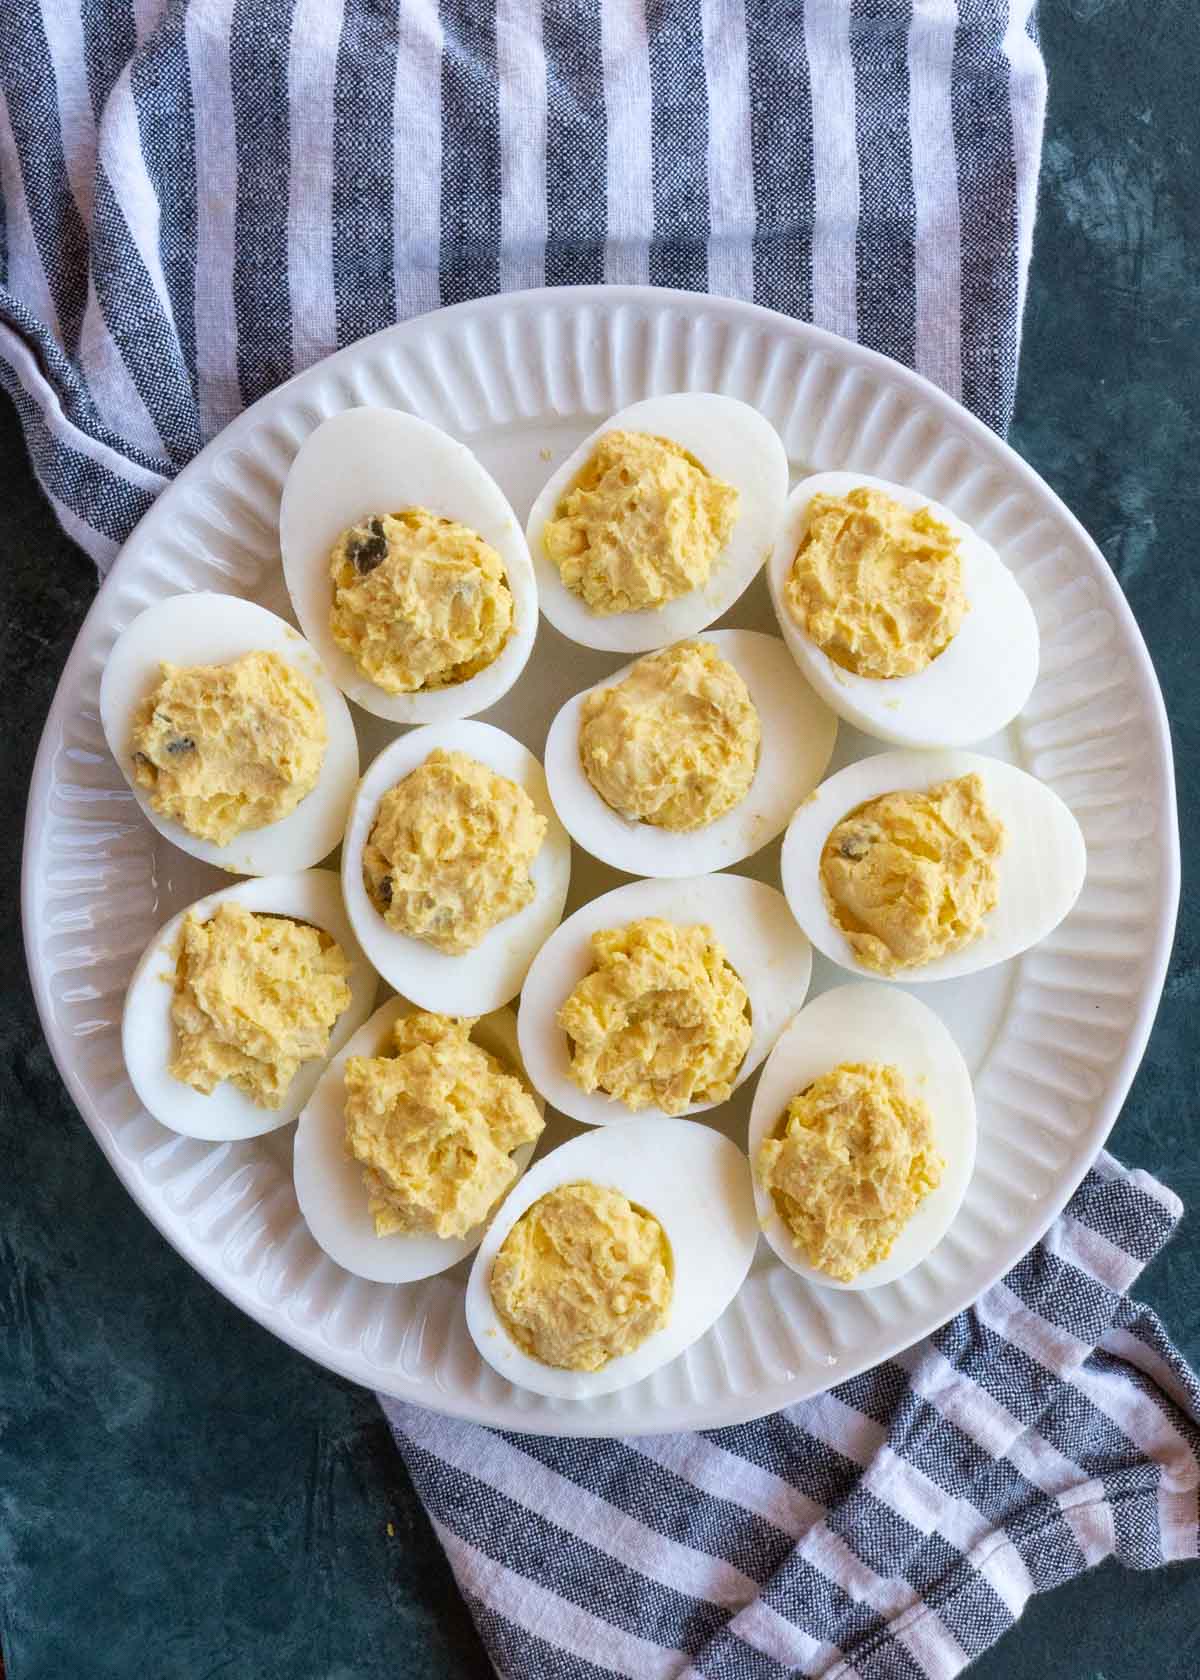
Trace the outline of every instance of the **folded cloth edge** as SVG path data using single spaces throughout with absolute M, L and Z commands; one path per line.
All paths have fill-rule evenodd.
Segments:
M 1172 1348 L 1156 1316 L 1125 1293 L 1173 1232 L 1183 1209 L 1171 1190 L 1104 1152 L 1040 1244 L 975 1306 L 893 1361 L 757 1422 L 695 1436 L 604 1441 L 526 1436 L 483 1428 L 380 1396 L 392 1431 L 500 1672 L 523 1676 L 547 1664 L 565 1676 L 646 1672 L 672 1680 L 695 1673 L 803 1674 L 826 1677 L 954 1674 L 1017 1620 L 1028 1598 L 1111 1556 L 1137 1569 L 1199 1555 L 1200 1545 L 1200 1384 Z M 677 1514 L 639 1506 L 635 1482 L 671 1462 Z M 626 1624 L 599 1579 L 606 1568 L 639 1593 L 648 1637 Z M 776 1551 L 757 1578 L 745 1548 L 770 1530 Z M 703 1450 L 729 1468 L 724 1490 L 708 1468 L 689 1477 Z M 689 1493 L 710 1518 L 688 1526 Z M 573 1550 L 584 1555 L 573 1573 L 561 1561 Z M 815 1497 L 823 1478 L 833 1498 Z

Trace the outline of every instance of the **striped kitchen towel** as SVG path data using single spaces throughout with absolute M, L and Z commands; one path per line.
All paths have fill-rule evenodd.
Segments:
M 45 0 L 0 5 L 0 375 L 18 405 L 37 472 L 65 527 L 104 567 L 168 478 L 247 403 L 341 344 L 423 310 L 503 289 L 609 281 L 668 284 L 756 299 L 876 347 L 921 370 L 1002 431 L 1011 415 L 1046 83 L 1028 0 Z M 1180 1213 L 1169 1191 L 1103 1158 L 1045 1241 L 977 1306 L 910 1353 L 775 1417 L 714 1433 L 626 1442 L 514 1437 L 389 1403 L 392 1426 L 499 1672 L 513 1680 L 680 1676 L 764 1680 L 799 1673 L 911 1680 L 952 1675 L 1011 1624 L 1027 1599 L 1111 1553 L 1142 1567 L 1196 1553 L 1200 1391 L 1154 1319 L 1125 1293 Z
M 1137 1274 L 1168 1238 L 1182 1211 L 1176 1197 L 1151 1178 L 1102 1155 L 1046 1238 L 1000 1283 L 926 1342 L 856 1378 L 756 1423 L 696 1434 L 613 1440 L 533 1437 L 489 1430 L 385 1399 L 392 1430 L 498 1672 L 508 1680 L 784 1680 L 799 1675 L 855 1680 L 943 1680 L 957 1673 L 1012 1626 L 1029 1598 L 1110 1556 L 1139 1569 L 1196 1556 L 1200 1531 L 1200 1387 L 1152 1313 L 1127 1298 Z
M 881 349 L 925 373 L 1002 431 L 1012 410 L 1023 286 L 1031 239 L 1045 84 L 1030 0 L 25 0 L 0 6 L 0 376 L 18 405 L 35 466 L 64 526 L 104 568 L 167 479 L 246 404 L 335 348 L 417 312 L 498 290 L 607 281 L 667 284 L 755 299 Z

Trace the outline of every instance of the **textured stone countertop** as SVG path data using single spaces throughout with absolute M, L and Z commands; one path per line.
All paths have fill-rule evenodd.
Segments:
M 366 1680 L 372 1676 L 481 1680 L 491 1673 L 428 1525 L 415 1503 L 371 1396 L 319 1370 L 242 1316 L 178 1258 L 126 1196 L 70 1104 L 42 1041 L 24 978 L 16 900 L 25 790 L 43 714 L 94 585 L 90 564 L 60 536 L 27 471 L 11 408 L 0 417 L 0 544 L 6 600 L 0 628 L 6 738 L 1 836 L 7 909 L 0 921 L 0 968 L 6 977 L 0 1036 L 0 1623 L 9 1680 L 197 1679 L 216 1674 L 265 1680 Z M 1194 677 L 1200 625 L 1198 437 L 1200 433 L 1200 43 L 1192 0 L 1043 0 L 1042 29 L 1051 72 L 1051 105 L 1015 443 L 1091 529 L 1130 598 L 1163 680 L 1177 754 L 1186 860 L 1200 856 L 1200 689 Z M 1033 1604 L 1020 1626 L 970 1672 L 980 1680 L 1194 1680 L 1200 1672 L 1200 1564 L 1138 1576 L 1107 1566 Z M 1186 892 L 1171 973 L 1149 1052 L 1111 1143 L 1118 1154 L 1168 1179 L 1192 1211 L 1177 1239 L 1146 1275 L 1139 1293 L 1159 1310 L 1191 1361 L 1200 1363 L 1200 1116 L 1195 1071 L 1199 917 Z

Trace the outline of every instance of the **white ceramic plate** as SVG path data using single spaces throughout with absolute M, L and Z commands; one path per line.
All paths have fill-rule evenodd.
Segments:
M 747 304 L 666 291 L 586 288 L 485 299 L 398 326 L 341 352 L 273 393 L 228 427 L 162 495 L 132 537 L 81 630 L 48 719 L 32 783 L 25 847 L 24 920 L 31 976 L 47 1037 L 72 1096 L 130 1192 L 180 1252 L 241 1308 L 315 1360 L 353 1379 L 447 1412 L 518 1430 L 603 1436 L 722 1426 L 789 1404 L 894 1354 L 967 1305 L 1036 1241 L 1068 1198 L 1112 1126 L 1144 1048 L 1164 978 L 1178 892 L 1178 846 L 1168 729 L 1153 670 L 1127 605 L 1095 544 L 1032 470 L 985 428 L 925 381 L 873 353 Z M 142 1111 L 123 1071 L 119 1035 L 123 991 L 144 943 L 169 914 L 218 885 L 218 872 L 175 850 L 147 824 L 104 744 L 96 711 L 100 671 L 118 632 L 147 604 L 184 589 L 226 589 L 286 612 L 275 531 L 282 478 L 302 441 L 324 417 L 364 402 L 411 409 L 471 444 L 523 519 L 546 474 L 607 414 L 646 395 L 685 388 L 722 391 L 755 405 L 780 429 L 795 474 L 846 467 L 914 485 L 973 524 L 1018 576 L 1038 615 L 1042 675 L 1019 721 L 983 747 L 1044 777 L 1068 802 L 1085 830 L 1090 868 L 1077 908 L 1040 948 L 983 974 L 920 989 L 957 1038 L 975 1077 L 980 1131 L 976 1171 L 957 1222 L 929 1259 L 891 1286 L 863 1293 L 824 1291 L 791 1274 L 763 1245 L 740 1295 L 705 1338 L 638 1386 L 588 1402 L 547 1399 L 512 1387 L 477 1356 L 464 1324 L 462 1268 L 414 1285 L 388 1286 L 351 1277 L 321 1253 L 298 1214 L 291 1174 L 292 1129 L 230 1145 L 172 1135 Z M 487 716 L 540 754 L 548 722 L 571 694 L 617 669 L 628 657 L 575 648 L 544 623 L 524 678 Z M 626 878 L 578 853 L 567 911 Z M 773 617 L 761 576 L 726 618 L 734 626 L 773 632 Z M 754 1080 L 705 1122 L 743 1139 Z M 879 747 L 843 725 L 832 768 Z M 356 711 L 365 762 L 393 729 Z M 738 868 L 778 885 L 777 843 Z M 577 1129 L 549 1114 L 544 1149 Z M 830 985 L 834 971 L 817 959 L 811 996 Z

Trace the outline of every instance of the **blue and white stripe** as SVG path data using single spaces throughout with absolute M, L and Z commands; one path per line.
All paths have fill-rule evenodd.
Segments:
M 747 297 L 869 343 L 921 369 L 1002 430 L 1011 412 L 1024 277 L 1030 250 L 1045 81 L 1029 0 L 416 0 L 33 0 L 0 9 L 0 378 L 19 400 L 36 469 L 69 529 L 104 564 L 156 489 L 249 402 L 335 348 L 394 321 L 467 297 L 540 285 L 639 281 Z
M 490 1430 L 385 1401 L 393 1431 L 499 1673 L 511 1677 L 774 1680 L 797 1675 L 884 1680 L 948 1680 L 1010 1628 L 1032 1596 L 1111 1556 L 1140 1569 L 1196 1555 L 1200 1536 L 1200 1388 L 1171 1346 L 1154 1314 L 1130 1301 L 1127 1291 L 1170 1234 L 1182 1210 L 1170 1191 L 1103 1156 L 1042 1243 L 976 1305 L 924 1343 L 823 1395 L 752 1424 L 694 1435 L 602 1441 L 531 1437 Z

